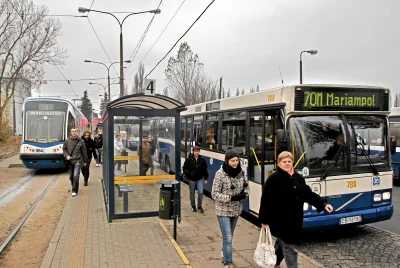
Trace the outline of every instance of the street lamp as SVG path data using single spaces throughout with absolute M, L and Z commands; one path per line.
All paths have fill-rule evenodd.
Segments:
M 124 22 L 129 16 L 139 14 L 147 13 L 160 14 L 162 10 L 158 9 L 150 10 L 141 12 L 137 12 L 131 13 L 125 16 L 122 22 L 113 14 L 109 12 L 102 11 L 79 7 L 77 11 L 81 13 L 92 12 L 96 12 L 106 14 L 108 14 L 112 16 L 118 21 L 120 28 L 120 96 L 121 98 L 124 94 L 124 78 L 123 61 L 124 63 L 123 56 L 123 40 L 122 27 Z
M 315 55 L 319 52 L 316 50 L 308 50 L 306 51 L 302 51 L 300 54 L 300 84 L 302 84 L 302 79 L 303 81 L 302 76 L 302 54 L 304 53 L 308 53 L 312 55 Z
M 111 96 L 110 93 L 110 77 L 109 72 L 112 65 L 116 63 L 120 63 L 119 62 L 115 62 L 111 63 L 108 67 L 105 63 L 99 62 L 88 60 L 84 60 L 85 63 L 93 63 L 100 64 L 106 67 L 107 68 L 108 76 L 108 91 L 109 97 Z M 130 63 L 132 62 L 129 60 L 123 62 Z M 121 65 L 123 65 L 122 63 Z M 121 83 L 121 80 L 120 81 Z
M 104 89 L 108 86 L 106 85 L 105 85 L 98 83 L 89 82 L 89 85 L 97 85 L 102 86 L 105 94 L 107 94 L 106 90 Z M 109 85 L 118 84 L 119 84 L 119 82 L 117 83 L 112 83 Z M 100 95 L 98 96 L 102 96 L 104 95 Z M 93 94 L 96 92 L 92 93 Z

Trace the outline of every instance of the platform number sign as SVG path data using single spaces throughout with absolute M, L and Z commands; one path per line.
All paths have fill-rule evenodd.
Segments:
M 148 95 L 155 95 L 156 85 L 156 80 L 154 79 L 145 79 L 145 94 Z

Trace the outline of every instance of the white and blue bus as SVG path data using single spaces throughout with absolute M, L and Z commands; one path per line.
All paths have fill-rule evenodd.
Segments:
M 389 116 L 390 128 L 390 136 L 392 144 L 392 163 L 394 179 L 398 181 L 399 181 L 400 177 L 400 107 L 393 107 Z
M 84 131 L 88 129 L 88 121 L 84 115 L 72 103 L 67 100 L 55 98 L 35 97 L 30 97 L 24 101 L 22 114 L 23 118 L 23 141 L 20 150 L 20 158 L 26 168 L 33 169 L 43 169 L 66 168 L 62 149 L 64 141 L 71 135 L 71 129 L 74 127 L 78 128 L 78 135 L 82 135 Z
M 371 223 L 390 219 L 393 213 L 392 196 L 392 174 L 388 116 L 390 112 L 390 91 L 385 88 L 366 86 L 329 85 L 299 85 L 279 88 L 188 106 L 186 111 L 181 113 L 181 158 L 186 158 L 191 151 L 191 147 L 195 144 L 201 146 L 201 155 L 207 160 L 209 175 L 209 183 L 205 185 L 205 190 L 211 192 L 214 175 L 223 163 L 224 154 L 228 147 L 232 147 L 240 153 L 242 166 L 246 174 L 251 190 L 250 198 L 244 202 L 244 212 L 257 217 L 263 185 L 268 176 L 276 169 L 277 154 L 284 149 L 292 152 L 295 157 L 296 171 L 303 175 L 313 191 L 325 197 L 334 207 L 334 213 L 317 212 L 315 208 L 308 204 L 304 204 L 304 230 L 335 228 L 342 225 Z M 339 136 L 344 142 L 337 153 L 329 157 L 329 151 Z

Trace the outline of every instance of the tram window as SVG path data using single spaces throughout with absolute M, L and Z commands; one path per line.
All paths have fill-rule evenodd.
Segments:
M 203 117 L 202 115 L 200 116 L 196 116 L 194 117 L 194 121 L 193 123 L 194 125 L 193 140 L 197 146 L 198 145 L 203 146 L 203 140 L 204 142 L 202 130 L 203 128 Z
M 246 146 L 245 131 L 246 122 L 243 116 L 243 120 L 237 120 L 242 117 L 243 112 L 233 113 L 224 113 L 224 116 L 222 124 L 222 151 L 226 151 L 229 146 L 233 147 L 239 154 L 244 155 L 246 154 L 245 150 Z
M 71 135 L 71 129 L 75 127 L 75 120 L 71 113 L 69 111 L 68 116 L 68 121 L 67 136 Z

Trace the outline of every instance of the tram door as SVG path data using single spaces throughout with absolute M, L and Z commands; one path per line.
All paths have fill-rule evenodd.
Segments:
M 249 129 L 247 145 L 249 145 L 248 156 L 248 177 L 251 190 L 250 201 L 250 210 L 254 212 L 258 213 L 261 194 L 262 192 L 262 187 L 268 176 L 271 174 L 275 167 L 276 151 L 276 136 L 275 138 L 277 117 L 270 111 L 262 111 L 258 112 L 254 112 L 250 113 Z

